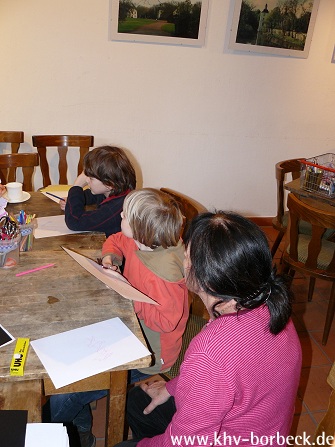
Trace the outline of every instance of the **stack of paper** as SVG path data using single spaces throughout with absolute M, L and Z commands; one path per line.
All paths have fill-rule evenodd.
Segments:
M 64 214 L 60 214 L 62 215 L 39 218 L 36 219 L 37 223 L 37 227 L 34 232 L 34 238 L 41 238 L 57 236 L 77 232 L 69 230 L 65 223 L 65 219 Z M 66 199 L 71 185 L 49 185 L 48 187 L 41 189 L 41 192 L 47 197 L 55 202 L 59 203 L 60 199 Z M 51 194 L 46 194 L 49 192 Z
M 37 227 L 34 231 L 34 236 L 36 239 L 40 238 L 51 237 L 69 234 L 76 233 L 83 233 L 83 231 L 73 231 L 68 228 L 65 222 L 65 218 L 64 214 L 60 215 L 36 218 L 37 223 Z
M 51 423 L 29 423 L 26 427 L 25 447 L 69 447 L 69 440 L 66 428 L 63 424 Z
M 59 198 L 63 198 L 63 199 L 67 198 L 69 189 L 71 188 L 71 185 L 50 185 L 40 190 L 45 196 L 54 201 L 58 203 L 59 203 Z M 48 192 L 54 195 L 45 194 Z M 53 197 L 56 196 L 58 197 Z

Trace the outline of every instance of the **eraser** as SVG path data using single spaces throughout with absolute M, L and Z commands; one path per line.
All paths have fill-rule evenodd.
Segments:
M 29 345 L 30 339 L 28 338 L 18 338 L 16 344 L 10 367 L 10 375 L 13 376 L 23 376 L 24 374 L 24 367 L 27 356 Z

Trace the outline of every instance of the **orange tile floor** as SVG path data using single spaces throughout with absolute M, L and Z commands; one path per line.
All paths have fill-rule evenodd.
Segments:
M 335 321 L 332 326 L 327 345 L 323 346 L 321 341 L 330 291 L 330 283 L 326 281 L 316 280 L 316 284 L 312 302 L 307 302 L 308 280 L 297 272 L 291 287 L 294 293 L 293 318 L 301 343 L 303 354 L 303 361 L 301 377 L 296 403 L 296 411 L 290 435 L 300 435 L 304 432 L 308 435 L 313 435 L 318 424 L 326 412 L 331 389 L 325 380 L 335 359 Z M 93 408 L 93 432 L 97 438 L 96 447 L 104 447 L 106 399 L 100 399 Z M 275 239 L 277 232 L 271 227 L 261 227 L 268 237 L 270 245 Z M 275 257 L 275 262 L 279 265 L 282 243 Z
M 321 343 L 331 286 L 331 282 L 317 279 L 312 301 L 307 301 L 309 278 L 296 272 L 292 285 L 292 290 L 294 294 L 293 313 L 292 318 L 299 336 L 302 348 L 302 369 L 296 404 L 296 410 L 291 431 L 292 436 L 300 435 L 304 432 L 308 435 L 313 435 L 318 424 L 322 419 L 327 409 L 331 390 L 326 380 L 331 367 L 335 359 L 335 323 L 333 323 L 328 340 L 327 345 L 323 347 Z M 278 233 L 271 227 L 263 227 L 271 245 Z M 279 267 L 284 241 L 275 256 L 275 262 Z

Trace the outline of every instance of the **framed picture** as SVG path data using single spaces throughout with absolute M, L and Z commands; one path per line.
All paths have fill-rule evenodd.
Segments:
M 236 0 L 235 5 L 232 22 L 229 46 L 230 49 L 253 52 L 275 54 L 294 57 L 307 58 L 311 42 L 314 25 L 320 0 Z
M 191 46 L 202 46 L 205 40 L 206 26 L 209 0 L 171 0 L 167 1 L 159 0 L 110 0 L 110 9 L 109 32 L 111 40 L 154 43 Z

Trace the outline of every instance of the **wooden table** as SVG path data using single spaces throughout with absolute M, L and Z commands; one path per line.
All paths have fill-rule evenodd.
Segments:
M 330 208 L 335 206 L 335 198 L 331 198 L 326 196 L 323 196 L 314 192 L 305 190 L 300 186 L 300 178 L 295 180 L 294 180 L 285 184 L 284 188 L 289 191 L 292 192 L 299 197 L 304 198 L 304 201 L 314 207 L 319 208 L 333 212 L 335 210 Z
M 61 245 L 71 248 L 93 258 L 99 256 L 105 236 L 100 233 L 82 233 L 34 240 L 33 250 L 21 253 L 19 265 L 10 269 L 0 269 L 1 294 L 0 299 L 0 322 L 15 338 L 27 337 L 32 340 L 91 324 L 118 316 L 139 339 L 146 345 L 131 301 L 122 297 L 87 272 L 62 249 Z M 15 342 L 1 348 L 0 363 L 0 378 L 1 386 L 0 409 L 28 409 L 28 422 L 40 422 L 42 404 L 45 396 L 60 393 L 101 389 L 110 389 L 107 410 L 106 439 L 105 445 L 110 447 L 123 440 L 125 405 L 127 382 L 127 370 L 149 366 L 151 358 L 148 356 L 56 390 L 34 350 L 30 347 L 23 377 L 14 377 L 9 375 L 9 368 L 15 345 Z M 37 217 L 56 215 L 61 213 L 60 206 L 39 192 L 33 192 L 28 202 L 7 205 L 7 210 L 11 213 L 18 213 L 21 208 L 30 214 L 36 213 Z M 14 274 L 49 263 L 55 263 L 54 267 L 18 277 Z

